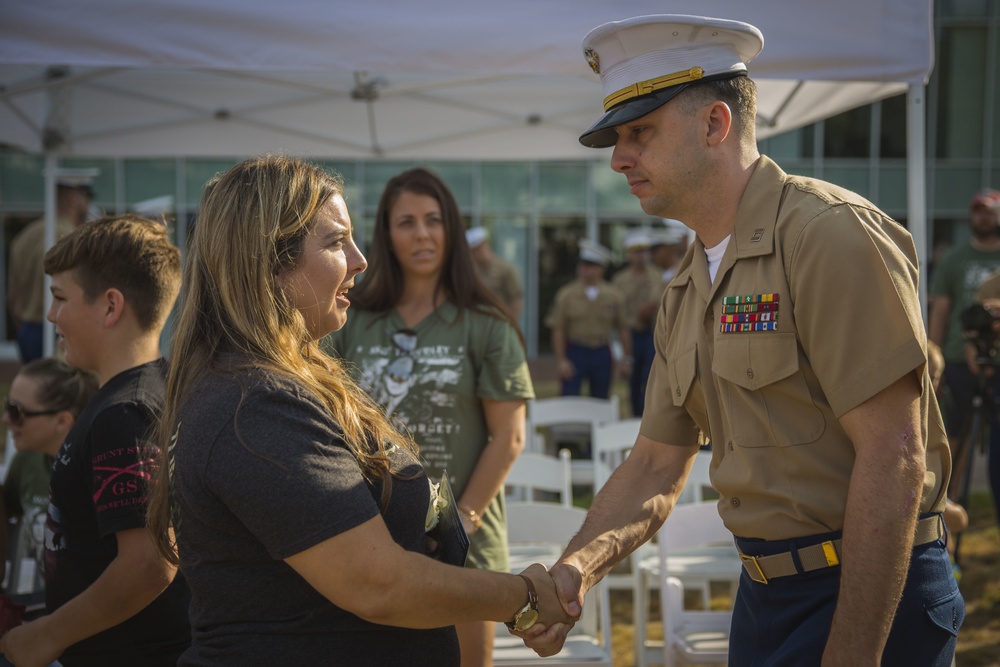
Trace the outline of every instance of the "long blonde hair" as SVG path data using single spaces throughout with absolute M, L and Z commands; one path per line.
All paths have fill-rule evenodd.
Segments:
M 198 220 L 185 258 L 180 307 L 172 345 L 166 404 L 157 433 L 161 462 L 149 509 L 149 525 L 162 555 L 175 565 L 178 559 L 170 534 L 169 460 L 171 439 L 177 430 L 179 411 L 191 389 L 205 373 L 222 367 L 221 353 L 235 353 L 239 365 L 264 369 L 291 378 L 320 400 L 330 411 L 368 480 L 384 479 L 383 506 L 394 474 L 386 450 L 394 443 L 416 453 L 416 444 L 391 426 L 378 405 L 352 381 L 340 362 L 326 355 L 311 338 L 302 315 L 290 305 L 278 285 L 277 276 L 295 267 L 301 256 L 304 239 L 314 225 L 316 212 L 333 197 L 342 194 L 342 179 L 308 163 L 291 157 L 263 156 L 244 161 L 211 181 L 203 191 Z

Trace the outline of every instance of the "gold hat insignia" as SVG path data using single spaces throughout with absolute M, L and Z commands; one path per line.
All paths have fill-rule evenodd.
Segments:
M 589 65 L 595 74 L 600 74 L 600 63 L 598 54 L 593 49 L 587 48 L 583 50 L 585 57 Z

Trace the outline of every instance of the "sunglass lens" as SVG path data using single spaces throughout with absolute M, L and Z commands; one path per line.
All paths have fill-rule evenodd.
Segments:
M 8 398 L 5 403 L 5 407 L 8 417 L 12 424 L 19 426 L 23 423 L 23 416 L 20 408 L 17 404 L 11 403 Z

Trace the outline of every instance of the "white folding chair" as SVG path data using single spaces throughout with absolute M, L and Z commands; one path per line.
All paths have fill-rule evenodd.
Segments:
M 526 451 L 522 452 L 509 471 L 505 481 L 506 495 L 509 500 L 524 501 L 532 501 L 545 500 L 536 497 L 536 492 L 558 495 L 559 503 L 565 506 L 572 506 L 571 458 L 569 450 L 561 449 L 557 457 L 543 453 Z
M 627 457 L 633 446 L 638 435 L 641 422 L 641 418 L 630 418 L 596 425 L 593 430 L 594 495 L 602 488 L 614 471 Z M 655 555 L 655 546 L 650 543 L 642 545 L 610 573 L 605 578 L 611 590 L 630 590 L 635 601 L 639 581 L 637 571 L 639 562 L 644 558 Z
M 677 504 L 700 502 L 718 497 L 711 484 L 709 473 L 712 456 L 711 450 L 699 450 L 695 456 L 695 460 L 684 487 L 678 499 Z
M 570 633 L 560 654 L 542 659 L 530 649 L 525 647 L 522 640 L 509 634 L 504 624 L 497 624 L 493 655 L 494 665 L 506 667 L 543 667 L 551 665 L 562 667 L 574 667 L 611 666 L 611 626 L 610 601 L 607 587 L 603 581 L 586 593 L 583 616 Z M 519 572 L 532 563 L 540 562 L 548 567 L 554 563 L 581 525 L 587 513 L 582 508 L 568 507 L 556 503 L 510 502 L 507 506 L 508 538 L 511 552 L 511 572 Z
M 594 464 L 594 487 L 595 493 L 600 490 L 617 467 L 624 461 L 634 444 L 638 435 L 641 422 L 641 418 L 630 418 L 596 424 L 593 429 L 592 452 Z
M 584 451 L 593 443 L 593 428 L 598 424 L 619 420 L 619 398 L 613 395 L 608 399 L 574 396 L 556 397 L 530 400 L 527 404 L 527 441 L 526 450 L 554 454 L 561 443 L 570 442 L 579 444 Z M 576 457 L 572 463 L 573 484 L 590 485 L 594 484 L 594 465 L 592 459 Z
M 715 582 L 727 583 L 732 601 L 743 568 L 731 534 L 725 527 L 719 515 L 716 501 L 677 504 L 658 534 L 658 555 L 655 563 L 644 562 L 640 569 L 644 582 L 642 589 L 643 595 L 648 589 L 648 578 L 658 578 L 664 629 L 664 643 L 646 640 L 646 618 L 636 619 L 636 636 L 637 664 L 641 666 L 659 664 L 670 666 L 692 664 L 725 664 L 728 659 L 728 639 L 732 611 L 711 611 L 710 586 Z M 684 590 L 693 588 L 700 592 L 700 609 L 686 609 L 684 603 Z

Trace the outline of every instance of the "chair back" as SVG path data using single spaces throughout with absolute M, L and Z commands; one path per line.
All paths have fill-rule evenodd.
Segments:
M 524 502 L 509 502 L 507 506 L 508 542 L 510 546 L 512 572 L 518 572 L 534 562 L 540 562 L 547 567 L 553 565 L 568 543 L 579 530 L 586 516 L 586 510 L 576 507 L 568 507 L 554 503 Z M 601 648 L 601 654 L 605 653 L 610 666 L 610 634 L 611 630 L 610 599 L 607 587 L 602 580 L 585 595 L 584 613 L 571 632 L 570 636 L 588 637 L 593 646 Z M 566 664 L 547 657 L 541 664 Z M 506 634 L 505 628 L 501 634 Z
M 593 429 L 598 424 L 619 420 L 619 400 L 616 395 L 606 399 L 576 396 L 555 397 L 529 400 L 527 404 L 526 450 L 554 455 L 557 449 L 569 445 L 577 448 L 579 454 L 574 456 L 571 467 L 573 484 L 590 485 L 594 483 L 594 467 L 592 456 Z
M 593 445 L 592 449 L 595 470 L 594 475 L 594 489 L 595 493 L 600 490 L 617 467 L 625 460 L 636 441 L 641 423 L 641 418 L 631 418 L 597 424 L 593 430 Z
M 663 664 L 669 666 L 681 664 L 714 664 L 727 662 L 728 641 L 732 610 L 711 611 L 709 593 L 711 581 L 729 582 L 731 589 L 737 583 L 742 569 L 731 533 L 724 526 L 715 501 L 677 503 L 658 534 L 660 589 L 661 607 L 664 625 Z M 702 589 L 702 609 L 687 609 L 684 603 L 684 587 L 687 582 L 697 582 L 696 586 Z
M 677 500 L 677 504 L 698 503 L 718 498 L 718 494 L 714 490 L 710 480 L 710 467 L 713 453 L 709 450 L 701 450 L 696 453 L 693 466 L 688 476 L 685 486 Z
M 565 506 L 572 506 L 571 458 L 569 450 L 561 449 L 557 457 L 538 452 L 526 451 L 522 452 L 509 471 L 505 481 L 507 499 L 519 501 L 533 501 L 546 500 L 537 496 L 545 493 L 558 496 L 558 503 Z

